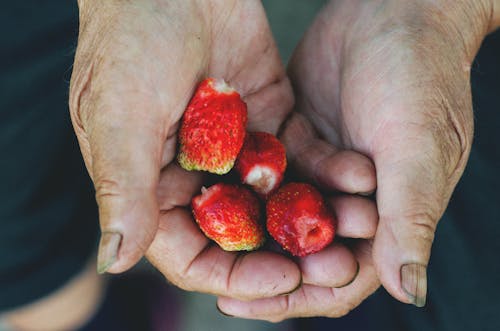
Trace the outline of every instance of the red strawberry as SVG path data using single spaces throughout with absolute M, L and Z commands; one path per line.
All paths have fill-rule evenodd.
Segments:
M 317 252 L 331 243 L 335 234 L 334 217 L 326 205 L 321 195 L 313 186 L 303 183 L 289 183 L 281 188 L 269 198 L 266 208 L 267 210 L 267 228 L 272 237 L 286 250 L 292 254 L 300 257 Z
M 218 243 L 220 247 L 227 251 L 253 250 L 258 248 L 263 244 L 265 239 L 263 229 L 260 223 L 260 205 L 256 196 L 250 191 L 242 186 L 220 183 L 214 185 L 207 189 L 202 187 L 202 194 L 193 198 L 192 202 L 192 206 L 194 217 L 199 226 L 206 236 Z
M 247 119 L 247 110 L 246 105 L 241 99 L 239 94 L 223 80 L 208 78 L 200 83 L 184 114 L 179 132 L 180 150 L 178 156 L 179 163 L 185 170 L 201 170 L 219 174 L 224 174 L 230 171 L 244 142 Z
M 255 132 L 251 133 L 247 133 L 244 144 L 236 162 L 235 168 L 240 175 L 241 181 L 253 187 L 256 192 L 265 197 L 279 187 L 281 183 L 287 165 L 286 154 L 284 146 L 276 137 L 271 134 L 263 132 Z

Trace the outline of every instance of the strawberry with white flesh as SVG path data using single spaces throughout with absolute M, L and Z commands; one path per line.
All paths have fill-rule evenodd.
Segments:
M 325 203 L 321 193 L 312 186 L 305 183 L 290 183 L 280 188 L 277 192 L 270 196 L 266 206 L 267 216 L 267 228 L 270 234 L 281 246 L 285 250 L 295 256 L 302 257 L 320 251 L 331 243 L 335 234 L 335 218 Z
M 279 187 L 283 179 L 287 164 L 285 147 L 274 135 L 264 132 L 248 132 L 244 144 L 236 162 L 235 168 L 239 174 L 242 182 L 251 186 L 253 190 L 265 198 Z
M 262 246 L 265 240 L 263 227 L 260 223 L 260 203 L 257 197 L 249 190 L 243 186 L 220 183 L 207 188 L 202 188 L 202 194 L 197 196 L 192 199 L 192 208 L 194 217 L 200 228 L 208 238 L 212 239 L 223 249 L 227 251 L 240 251 L 244 250 L 249 251 L 254 250 Z
M 246 133 L 247 115 L 247 106 L 238 93 L 222 79 L 207 78 L 200 83 L 183 116 L 178 136 L 180 148 L 178 155 L 178 160 L 181 167 L 187 170 L 193 170 L 206 171 L 217 174 L 225 174 L 231 170 L 244 142 Z

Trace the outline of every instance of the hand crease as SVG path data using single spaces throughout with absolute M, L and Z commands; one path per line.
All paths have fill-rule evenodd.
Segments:
M 228 275 L 226 281 L 226 287 L 225 291 L 226 293 L 230 293 L 231 282 L 233 270 L 234 271 L 236 268 L 237 263 L 238 265 L 241 264 L 242 260 L 244 257 L 244 255 L 237 254 L 228 272 Z
M 208 241 L 206 245 L 203 248 L 203 249 L 198 252 L 195 256 L 188 264 L 181 273 L 181 277 L 184 278 L 190 278 L 189 273 L 190 275 L 191 269 L 197 260 L 209 250 L 210 250 L 213 245 L 214 244 L 210 241 Z

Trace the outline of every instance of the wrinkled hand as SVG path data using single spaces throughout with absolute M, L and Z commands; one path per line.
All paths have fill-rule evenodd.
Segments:
M 261 130 L 275 133 L 293 105 L 292 90 L 283 68 L 260 1 L 96 1 L 80 1 L 80 34 L 71 84 L 70 99 L 71 116 L 88 171 L 95 185 L 102 233 L 99 255 L 99 271 L 122 272 L 136 263 L 146 251 L 149 259 L 173 283 L 186 289 L 247 299 L 272 296 L 291 291 L 299 285 L 301 276 L 296 264 L 278 254 L 263 252 L 241 255 L 225 252 L 210 243 L 199 230 L 185 208 L 193 195 L 199 192 L 203 179 L 200 173 L 183 171 L 175 162 L 176 133 L 180 119 L 197 83 L 207 76 L 224 78 L 241 93 L 248 105 L 250 130 Z
M 375 290 L 380 280 L 389 293 L 401 301 L 421 306 L 425 303 L 427 285 L 426 271 L 436 226 L 464 169 L 470 151 L 473 131 L 473 120 L 469 79 L 471 64 L 482 40 L 488 31 L 491 8 L 488 1 L 422 1 L 414 2 L 391 0 L 333 0 L 324 8 L 297 48 L 290 64 L 290 77 L 296 93 L 297 109 L 309 119 L 325 141 L 349 152 L 336 150 L 324 142 L 316 141 L 301 116 L 294 116 L 288 122 L 284 137 L 297 167 L 321 184 L 346 193 L 364 192 L 349 185 L 361 178 L 371 179 L 360 155 L 365 155 L 375 162 L 377 188 L 376 197 L 379 222 L 372 247 L 366 242 L 359 242 L 363 249 L 353 249 L 360 264 L 360 273 L 352 284 L 340 290 L 323 288 L 316 279 L 285 299 L 277 298 L 254 302 L 239 302 L 233 299 L 223 299 L 218 303 L 225 311 L 233 315 L 274 320 L 296 316 L 340 316 L 356 306 Z M 369 203 L 365 201 L 357 212 L 373 224 Z M 356 177 L 345 179 L 342 172 L 348 165 L 361 169 Z M 316 270 L 315 277 L 326 274 L 326 270 Z

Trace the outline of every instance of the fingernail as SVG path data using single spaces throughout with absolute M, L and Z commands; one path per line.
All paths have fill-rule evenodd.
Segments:
M 427 285 L 426 270 L 426 266 L 418 264 L 409 264 L 401 266 L 401 276 L 402 288 L 406 293 L 411 303 L 418 307 L 424 307 L 426 300 Z
M 216 306 L 216 307 L 220 314 L 221 314 L 227 317 L 235 317 L 232 315 L 228 314 L 221 310 L 219 306 L 218 305 L 217 303 Z
M 122 234 L 115 232 L 103 232 L 101 236 L 98 253 L 97 262 L 97 271 L 100 275 L 104 273 L 117 261 L 118 252 L 122 238 Z
M 353 278 L 347 283 L 343 285 L 336 287 L 337 288 L 343 288 L 348 286 L 353 283 L 356 279 L 359 273 L 360 269 L 360 265 L 358 261 L 356 261 L 357 263 L 357 269 L 355 274 Z

